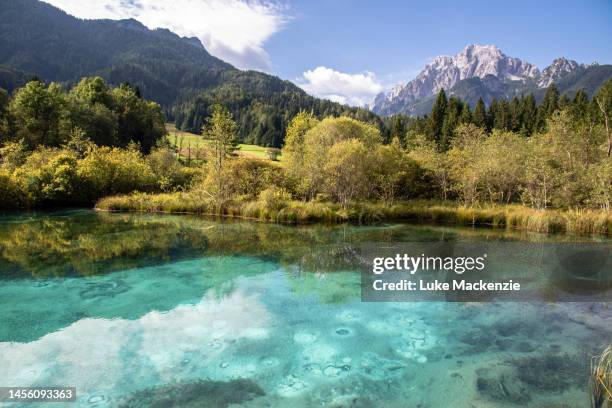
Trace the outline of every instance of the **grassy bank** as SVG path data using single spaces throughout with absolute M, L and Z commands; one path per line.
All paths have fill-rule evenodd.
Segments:
M 403 220 L 415 222 L 437 223 L 519 229 L 543 233 L 568 233 L 584 235 L 612 235 L 612 213 L 592 210 L 537 210 L 518 205 L 477 208 L 467 208 L 452 202 L 441 202 L 417 200 L 400 202 L 393 205 L 387 205 L 380 203 L 357 203 L 345 208 L 333 203 L 325 202 L 305 202 L 293 200 L 259 200 L 247 202 L 228 203 L 220 211 L 201 193 L 187 192 L 166 194 L 137 194 L 107 197 L 100 200 L 96 206 L 98 210 L 180 213 L 240 217 L 274 222 L 297 223 L 323 222 L 327 223 L 348 222 L 372 222 L 386 220 Z

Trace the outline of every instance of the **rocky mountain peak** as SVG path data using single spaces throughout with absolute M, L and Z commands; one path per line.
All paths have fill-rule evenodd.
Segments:
M 385 114 L 392 114 L 397 106 L 409 104 L 436 93 L 441 89 L 449 89 L 462 80 L 475 77 L 484 78 L 488 75 L 493 75 L 503 80 L 523 80 L 539 77 L 540 73 L 537 67 L 520 59 L 507 56 L 496 45 L 486 45 L 470 44 L 457 54 L 453 56 L 439 56 L 433 59 L 419 74 L 415 79 L 389 93 L 377 96 L 373 108 L 375 112 Z
M 540 77 L 538 81 L 538 87 L 547 87 L 564 76 L 575 71 L 580 68 L 585 66 L 583 64 L 579 64 L 573 60 L 569 60 L 563 57 L 554 60 L 551 65 L 550 65 L 543 70 Z
M 480 45 L 472 44 L 465 47 L 463 51 L 458 54 L 453 58 L 456 65 L 461 71 L 461 79 L 476 77 L 483 78 L 488 75 L 493 75 L 499 78 L 516 79 L 535 78 L 539 73 L 538 68 L 530 63 L 505 55 L 496 45 Z

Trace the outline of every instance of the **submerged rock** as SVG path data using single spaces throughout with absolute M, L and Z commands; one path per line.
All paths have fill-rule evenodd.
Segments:
M 394 377 L 403 375 L 407 366 L 400 361 L 387 359 L 381 357 L 373 353 L 366 352 L 362 360 L 361 365 L 358 369 L 360 373 L 371 379 L 379 381 L 386 380 Z
M 321 367 L 319 364 L 315 363 L 308 363 L 310 364 L 305 364 L 303 368 L 306 373 L 316 376 L 320 376 L 323 372 Z
M 504 337 L 511 337 L 523 335 L 526 338 L 533 338 L 540 330 L 541 326 L 533 323 L 533 322 L 516 319 L 506 320 L 502 319 L 495 323 L 492 327 L 499 336 Z
M 484 396 L 493 401 L 501 401 L 521 405 L 528 403 L 531 399 L 530 395 L 524 387 L 522 387 L 516 379 L 510 379 L 503 375 L 499 377 L 479 377 L 476 383 L 477 391 Z
M 341 369 L 335 366 L 331 365 L 328 365 L 323 371 L 324 374 L 329 377 L 335 377 L 339 375 L 342 371 Z
M 289 397 L 297 395 L 303 392 L 309 386 L 306 382 L 291 374 L 284 378 L 278 387 L 277 391 L 279 395 L 285 397 Z
M 92 299 L 100 297 L 113 297 L 122 293 L 126 292 L 132 288 L 128 284 L 121 280 L 113 281 L 99 283 L 95 283 L 90 284 L 84 289 L 79 292 L 80 297 L 83 299 Z
M 553 354 L 521 358 L 507 361 L 507 369 L 502 373 L 497 373 L 490 370 L 480 370 L 476 385 L 478 392 L 489 399 L 523 405 L 531 400 L 531 395 L 541 396 L 545 394 L 556 395 L 564 392 L 573 387 L 585 389 L 588 368 L 577 355 L 566 355 Z
M 87 403 L 92 407 L 100 407 L 109 406 L 112 402 L 109 397 L 106 396 L 102 394 L 93 394 L 95 395 L 91 395 L 87 400 Z
M 118 407 L 125 408 L 164 408 L 174 406 L 185 408 L 205 407 L 210 408 L 224 408 L 234 404 L 240 404 L 266 394 L 253 380 L 239 379 L 230 381 L 219 381 L 205 380 L 188 383 L 181 383 L 145 389 L 129 395 L 119 401 Z
M 343 364 L 339 365 L 328 365 L 323 371 L 324 374 L 329 377 L 336 377 L 347 372 L 351 369 L 350 365 L 346 364 Z
M 348 328 L 344 327 L 340 327 L 335 330 L 335 334 L 339 336 L 348 336 L 352 334 L 352 330 Z
M 365 396 L 371 393 L 376 395 L 381 387 L 379 382 L 370 382 L 367 384 L 373 386 L 364 387 L 364 383 L 360 381 L 355 380 L 344 382 L 342 386 L 338 386 L 336 382 L 331 382 L 318 388 L 311 393 L 310 404 L 303 404 L 306 406 L 321 406 L 335 408 L 368 408 L 380 406 L 381 401 L 374 402 Z
M 518 379 L 527 386 L 537 392 L 561 392 L 571 387 L 585 387 L 588 376 L 588 365 L 576 355 L 572 356 L 565 354 L 563 355 L 547 355 L 523 358 L 515 360 L 511 362 L 516 370 Z

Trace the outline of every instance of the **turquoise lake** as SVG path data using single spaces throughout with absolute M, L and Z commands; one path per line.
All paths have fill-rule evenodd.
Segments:
M 538 302 L 362 302 L 359 251 L 363 243 L 420 243 L 455 242 L 467 245 L 522 243 L 537 245 L 569 243 L 588 252 L 592 247 L 612 249 L 610 239 L 536 235 L 516 232 L 392 223 L 366 226 L 289 226 L 242 221 L 219 221 L 195 217 L 97 213 L 92 211 L 78 210 L 48 213 L 0 216 L 0 386 L 75 386 L 77 403 L 0 403 L 8 407 L 416 407 L 503 407 L 572 408 L 589 406 L 588 374 L 591 358 L 612 342 L 612 310 L 606 301 L 561 302 L 546 292 Z M 520 270 L 525 262 L 509 251 L 505 268 Z M 555 285 L 557 292 L 567 290 L 567 285 Z M 601 290 L 610 290 L 604 278 Z M 585 262 L 585 277 L 591 278 Z

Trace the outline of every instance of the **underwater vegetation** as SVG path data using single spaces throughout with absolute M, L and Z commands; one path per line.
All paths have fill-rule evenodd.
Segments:
M 503 375 L 498 378 L 485 376 L 478 377 L 477 382 L 477 389 L 480 394 L 491 400 L 501 402 L 508 402 L 523 405 L 531 401 L 531 397 L 523 385 L 514 381 L 510 378 L 504 375 Z
M 524 406 L 529 403 L 535 396 L 560 394 L 569 389 L 584 389 L 587 385 L 587 376 L 588 370 L 583 359 L 578 355 L 560 354 L 532 355 L 520 358 L 508 359 L 501 370 L 483 369 L 477 370 L 478 377 L 476 383 L 477 392 L 487 400 Z M 601 404 L 596 407 L 603 407 Z
M 253 381 L 249 379 L 238 379 L 227 381 L 220 381 L 204 380 L 188 383 L 181 383 L 150 388 L 133 393 L 119 401 L 118 408 L 165 408 L 173 406 L 187 408 L 225 408 L 233 404 L 239 404 L 265 394 L 263 390 Z
M 555 355 L 551 355 L 533 356 L 517 359 L 511 363 L 516 370 L 518 379 L 524 384 L 537 393 L 546 392 L 560 392 L 570 387 L 579 387 L 583 388 L 587 384 L 586 380 L 587 376 L 586 363 L 577 355 L 567 355 L 569 354 Z

